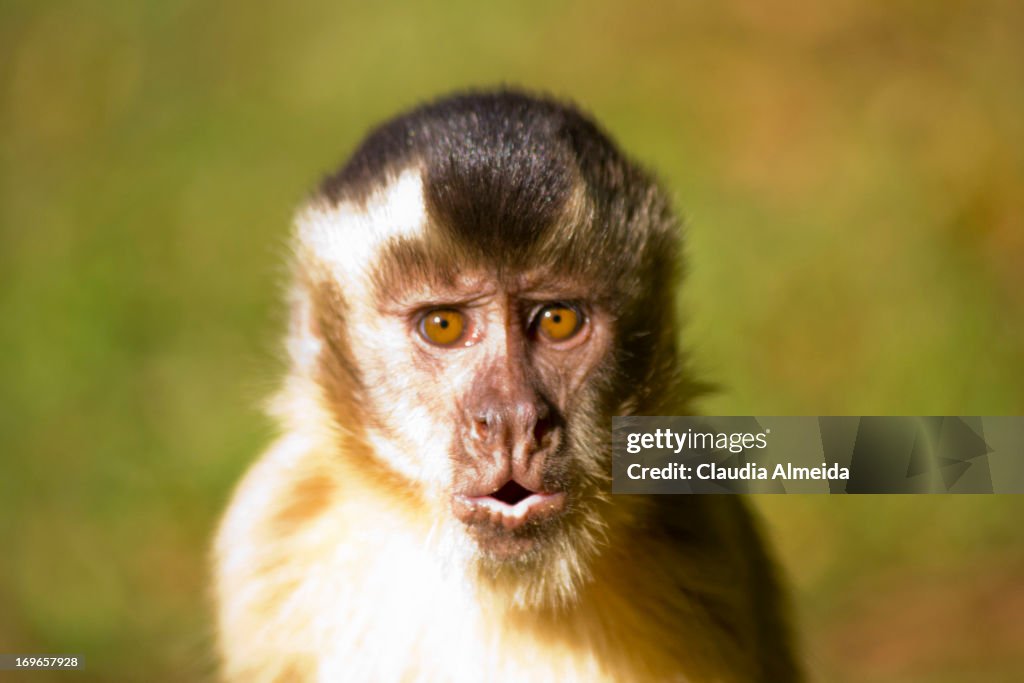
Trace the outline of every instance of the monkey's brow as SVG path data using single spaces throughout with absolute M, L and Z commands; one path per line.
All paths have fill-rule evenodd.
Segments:
M 391 267 L 379 270 L 374 280 L 374 300 L 381 310 L 395 310 L 408 309 L 431 304 L 468 304 L 495 294 L 497 290 L 495 281 L 484 273 L 466 273 L 443 267 L 432 267 L 428 264 L 418 264 L 418 267 L 410 268 Z
M 380 302 L 403 300 L 428 290 L 441 294 L 451 290 L 472 290 L 472 283 L 467 283 L 464 269 L 460 267 L 460 258 L 438 245 L 433 245 L 421 238 L 402 237 L 391 239 L 386 243 L 378 256 L 376 266 L 371 270 L 374 298 Z
M 574 287 L 546 285 L 528 288 L 518 288 L 486 278 L 478 281 L 467 282 L 461 287 L 429 287 L 415 288 L 400 292 L 380 293 L 376 301 L 378 309 L 386 313 L 400 315 L 419 309 L 438 306 L 469 307 L 485 303 L 504 293 L 524 306 L 548 302 L 567 302 L 600 304 L 592 294 L 592 290 L 580 289 L 577 282 Z
M 520 299 L 535 301 L 565 300 L 574 301 L 599 298 L 608 285 L 579 273 L 563 271 L 559 266 L 546 265 L 523 270 L 479 257 L 471 258 L 448 245 L 440 245 L 414 238 L 398 238 L 390 241 L 381 252 L 372 274 L 374 300 L 381 309 L 401 309 L 433 304 L 466 304 L 495 294 L 501 289 Z
M 377 306 L 381 311 L 399 313 L 427 306 L 471 306 L 492 297 L 495 293 L 496 289 L 490 285 L 471 289 L 447 288 L 433 288 L 429 287 L 409 289 L 399 292 L 380 293 L 376 299 Z

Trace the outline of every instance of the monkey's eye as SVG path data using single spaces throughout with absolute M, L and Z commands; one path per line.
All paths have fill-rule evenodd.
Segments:
M 553 342 L 559 342 L 567 340 L 574 336 L 580 329 L 582 325 L 582 316 L 576 308 L 565 304 L 558 303 L 547 305 L 542 308 L 535 319 L 536 328 L 540 335 Z
M 438 346 L 450 346 L 462 339 L 465 329 L 465 320 L 463 314 L 458 311 L 450 309 L 435 309 L 426 313 L 421 320 L 419 326 L 420 335 L 427 341 Z

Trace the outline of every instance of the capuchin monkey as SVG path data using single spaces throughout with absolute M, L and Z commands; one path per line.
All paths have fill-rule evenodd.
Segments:
M 688 414 L 700 386 L 686 371 L 674 312 L 681 230 L 666 194 L 649 174 L 625 157 L 592 120 L 570 105 L 509 90 L 452 96 L 403 114 L 373 131 L 340 170 L 323 182 L 295 219 L 288 347 L 291 369 L 272 407 L 282 435 L 242 480 L 215 541 L 215 588 L 223 677 L 230 681 L 482 682 L 570 681 L 789 682 L 801 680 L 773 563 L 743 501 L 737 496 L 611 496 L 611 416 Z

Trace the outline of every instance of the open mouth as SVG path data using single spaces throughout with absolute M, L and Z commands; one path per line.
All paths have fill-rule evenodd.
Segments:
M 508 530 L 515 529 L 530 521 L 543 519 L 557 514 L 563 509 L 565 502 L 565 492 L 549 493 L 533 491 L 511 479 L 494 491 L 483 496 L 456 496 L 456 514 L 463 522 L 470 523 L 489 522 L 503 527 Z

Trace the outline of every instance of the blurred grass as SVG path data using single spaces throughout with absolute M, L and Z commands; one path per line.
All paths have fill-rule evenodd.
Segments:
M 256 408 L 278 374 L 280 264 L 290 211 L 322 173 L 339 163 L 368 127 L 404 107 L 455 88 L 509 82 L 572 97 L 595 113 L 629 151 L 660 172 L 689 218 L 690 277 L 681 298 L 689 323 L 686 340 L 701 371 L 724 387 L 702 407 L 723 414 L 1021 414 L 1024 402 L 1024 7 L 1014 1 L 857 3 L 735 2 L 701 7 L 690 3 L 526 2 L 505 5 L 326 2 L 34 2 L 7 0 L 0 10 L 0 652 L 81 652 L 89 664 L 77 680 L 202 680 L 212 671 L 205 589 L 208 537 L 233 483 L 272 433 Z M 760 500 L 797 589 L 807 648 L 822 681 L 1010 680 L 1024 668 L 1024 546 L 1015 525 L 1024 509 L 1017 497 L 817 499 Z M 65 678 L 38 672 L 20 677 L 38 682 Z

